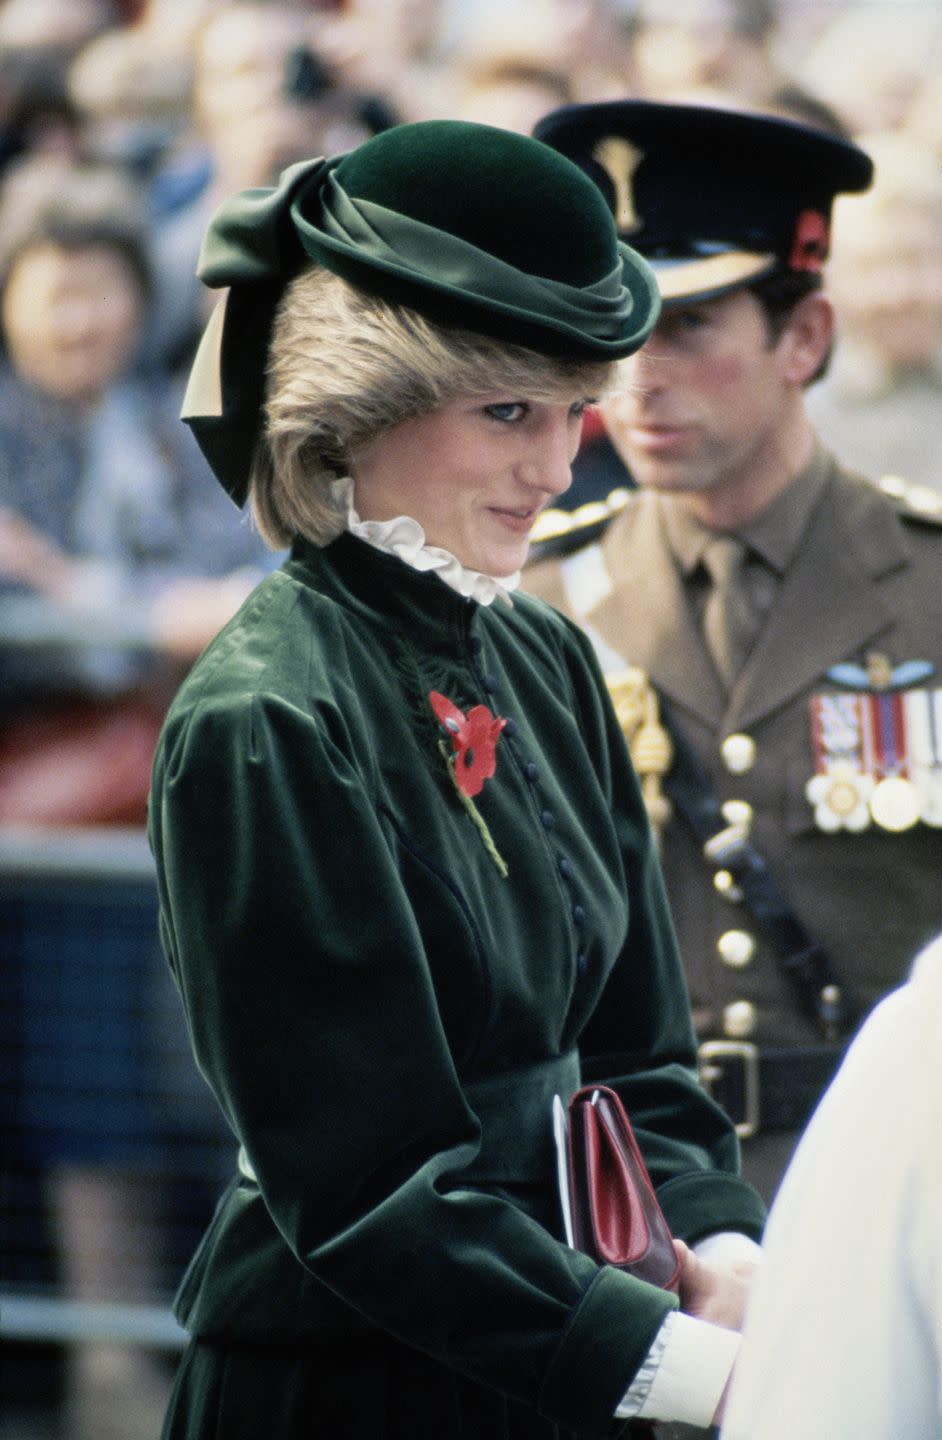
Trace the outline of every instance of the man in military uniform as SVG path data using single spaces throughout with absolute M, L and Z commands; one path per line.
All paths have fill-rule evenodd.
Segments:
M 856 145 L 788 120 L 685 105 L 629 101 L 566 107 L 542 120 L 536 134 L 580 163 L 608 194 L 624 238 L 654 264 L 665 308 L 647 345 L 625 365 L 624 387 L 603 405 L 605 425 L 639 489 L 614 495 L 607 514 L 547 516 L 525 583 L 582 622 L 618 688 L 642 781 L 653 792 L 666 878 L 688 973 L 705 1081 L 741 1125 L 744 1173 L 770 1197 L 804 1123 L 862 1014 L 903 978 L 913 956 L 942 923 L 942 504 L 894 479 L 879 484 L 844 471 L 819 443 L 805 410 L 804 391 L 826 365 L 833 336 L 833 310 L 820 285 L 833 196 L 866 188 L 873 167 Z

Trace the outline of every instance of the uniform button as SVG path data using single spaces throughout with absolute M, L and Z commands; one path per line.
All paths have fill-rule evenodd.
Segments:
M 728 736 L 721 742 L 720 749 L 721 756 L 728 772 L 737 775 L 746 773 L 753 767 L 756 757 L 756 744 L 751 736 L 741 733 L 736 733 Z
M 486 692 L 491 693 L 495 692 L 498 688 L 499 683 L 497 677 L 489 673 L 482 676 L 482 685 Z
M 570 879 L 573 874 L 573 867 L 571 862 L 567 856 L 560 856 L 558 859 L 558 866 L 559 872 L 563 878 Z
M 579 904 L 575 904 L 572 909 L 572 918 L 575 925 L 580 928 L 585 924 L 586 914 L 584 907 Z
M 514 738 L 518 732 L 518 726 L 516 721 L 509 717 L 505 722 L 503 729 L 503 735 L 508 738 Z
M 555 824 L 555 818 L 552 812 L 548 810 L 542 810 L 540 817 L 541 823 L 544 829 L 548 830 L 552 829 Z
M 475 634 L 470 636 L 469 641 L 469 645 L 472 653 L 479 654 L 483 646 L 483 642 L 480 636 Z
M 588 958 L 586 952 L 580 952 L 576 958 L 576 963 L 577 971 L 580 976 L 584 976 L 588 966 Z
M 725 869 L 720 869 L 713 874 L 713 884 L 716 891 L 726 900 L 731 903 L 740 903 L 743 898 L 743 891 L 736 883 L 734 877 L 730 871 Z
M 524 765 L 524 774 L 528 781 L 535 783 L 539 777 L 539 768 L 534 762 L 530 761 Z
M 721 807 L 722 815 L 729 825 L 741 826 L 744 830 L 748 831 L 753 820 L 754 812 L 752 805 L 747 801 L 736 799 L 731 799 L 724 802 Z
M 717 950 L 723 963 L 732 969 L 740 969 L 749 965 L 755 955 L 756 943 L 753 935 L 743 930 L 731 929 L 722 934 L 717 941 Z
M 727 1037 L 735 1039 L 744 1039 L 753 1034 L 756 1027 L 757 1019 L 755 1007 L 750 1001 L 740 1000 L 731 1003 L 723 1009 L 723 1032 Z

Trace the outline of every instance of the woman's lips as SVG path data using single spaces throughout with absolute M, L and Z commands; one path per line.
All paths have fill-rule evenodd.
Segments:
M 526 509 L 494 507 L 490 507 L 490 512 L 504 525 L 515 533 L 526 534 L 531 530 L 539 511 L 532 507 Z

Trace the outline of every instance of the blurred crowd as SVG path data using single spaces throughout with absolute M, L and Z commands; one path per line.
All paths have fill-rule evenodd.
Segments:
M 337 154 L 397 122 L 457 116 L 529 133 L 540 116 L 565 103 L 637 96 L 730 104 L 789 115 L 859 140 L 877 161 L 871 192 L 838 201 L 830 276 L 839 334 L 829 373 L 808 398 L 820 434 L 850 465 L 942 491 L 942 6 L 928 0 L 334 0 L 0 0 L 0 824 L 142 825 L 151 756 L 166 704 L 188 666 L 261 575 L 279 561 L 222 493 L 178 415 L 190 361 L 212 304 L 195 275 L 201 236 L 218 202 L 238 189 L 272 184 L 285 165 L 318 154 Z M 89 1215 L 117 1236 L 132 1223 L 133 1202 L 123 1209 L 120 1176 L 95 1156 L 45 1157 L 59 1178 L 52 1192 L 63 1234 Z M 604 457 L 593 467 L 593 446 L 604 444 L 590 414 L 572 504 L 592 498 L 613 479 Z M 94 1297 L 105 1282 L 93 1272 L 74 1281 Z
M 0 675 L 0 821 L 133 822 L 141 818 L 149 748 L 168 690 L 273 558 L 216 489 L 177 415 L 187 368 L 211 303 L 194 275 L 202 232 L 219 199 L 239 189 L 272 183 L 285 165 L 315 153 L 340 153 L 396 121 L 448 116 L 470 118 L 528 132 L 540 116 L 564 102 L 635 96 L 710 100 L 781 112 L 862 139 L 878 160 L 871 194 L 840 205 L 830 272 L 841 327 L 832 370 L 811 398 L 820 432 L 852 465 L 938 489 L 942 326 L 942 12 L 928 0 L 517 0 L 201 0 L 5 0 L 0 5 Z M 609 470 L 592 471 L 592 417 L 572 503 L 609 484 Z M 99 792 L 87 783 L 102 746 L 124 758 Z

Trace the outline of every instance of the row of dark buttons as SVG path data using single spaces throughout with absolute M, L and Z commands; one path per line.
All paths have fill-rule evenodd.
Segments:
M 574 868 L 569 858 L 560 854 L 556 857 L 559 873 L 567 881 L 574 877 Z M 530 784 L 535 784 L 539 780 L 540 772 L 538 765 L 532 761 L 528 761 L 523 764 L 523 774 Z M 573 922 L 578 929 L 583 929 L 586 919 L 586 911 L 580 903 L 574 903 L 571 912 Z M 543 809 L 540 813 L 540 822 L 547 832 L 555 827 L 555 816 L 551 810 Z M 487 674 L 481 678 L 482 686 L 489 695 L 493 695 L 498 689 L 498 682 L 494 676 Z M 515 738 L 520 730 L 514 719 L 507 719 L 502 734 L 509 739 Z M 587 955 L 581 950 L 576 957 L 577 968 L 580 975 L 584 974 L 587 966 Z M 472 649 L 477 653 L 480 649 L 480 642 L 476 636 L 472 638 Z

